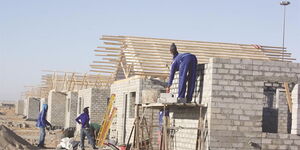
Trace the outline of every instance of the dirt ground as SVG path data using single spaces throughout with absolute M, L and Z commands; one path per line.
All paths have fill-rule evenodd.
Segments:
M 16 115 L 15 112 L 15 108 L 13 107 L 4 107 L 0 106 L 0 125 L 4 125 L 5 126 L 11 130 L 31 144 L 35 146 L 37 145 L 39 138 L 39 128 L 36 127 L 36 121 L 28 121 L 21 115 Z M 57 146 L 60 142 L 60 140 L 62 136 L 63 131 L 60 129 L 58 129 L 54 130 L 46 131 L 46 134 L 45 145 L 47 149 L 56 149 Z M 88 150 L 92 149 L 87 140 L 86 139 L 85 144 L 86 145 L 85 149 Z M 77 135 L 75 140 L 79 142 L 79 135 Z M 101 149 L 105 150 L 109 150 L 111 148 L 106 147 Z
M 0 107 L 0 125 L 4 125 L 10 129 L 18 135 L 33 145 L 37 145 L 39 137 L 39 130 L 40 129 L 35 126 L 36 122 L 34 121 L 26 121 L 23 117 L 25 116 L 17 115 L 15 113 L 15 109 L 12 107 Z M 61 135 L 62 135 L 62 132 L 59 128 L 58 130 L 50 131 L 46 131 L 45 147 L 46 145 L 47 149 L 55 149 L 58 144 L 59 144 Z

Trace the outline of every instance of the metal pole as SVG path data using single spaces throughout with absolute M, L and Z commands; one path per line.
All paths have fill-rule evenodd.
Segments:
M 284 10 L 283 15 L 283 33 L 282 37 L 283 35 L 282 40 L 282 61 L 284 61 L 284 51 L 285 47 L 284 49 L 285 45 L 285 28 L 286 14 L 286 6 L 290 4 L 290 2 L 288 1 L 281 1 L 280 4 L 281 5 L 285 6 L 284 7 L 284 8 L 283 12 Z
M 286 5 L 284 5 L 284 10 L 282 11 L 284 11 L 283 15 L 284 13 L 283 18 L 283 30 L 282 45 L 282 61 L 284 61 L 284 53 L 285 39 L 285 26 L 286 12 Z

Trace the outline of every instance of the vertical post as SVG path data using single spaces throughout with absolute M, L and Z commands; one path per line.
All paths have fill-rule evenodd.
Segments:
M 164 150 L 168 150 L 168 136 L 167 129 L 168 131 L 167 127 L 167 123 L 166 110 L 166 104 L 164 104 L 164 108 L 163 123 L 163 139 L 164 145 L 163 143 L 164 147 L 163 145 Z
M 149 132 L 150 130 L 149 135 L 149 142 L 151 145 L 151 150 L 153 150 L 152 141 L 153 143 L 152 138 L 153 140 L 153 134 L 154 136 L 153 131 L 153 120 L 154 116 L 153 113 L 153 109 L 151 109 L 151 114 L 150 125 L 149 129 L 150 127 Z
M 284 13 L 283 18 L 283 32 L 282 43 L 283 41 L 282 46 L 282 61 L 284 61 L 284 53 L 285 39 L 285 24 L 286 10 L 286 5 L 284 5 L 284 10 L 282 11 L 284 11 L 283 15 Z
M 283 5 L 284 9 L 283 12 L 284 10 L 283 15 L 283 32 L 282 43 L 283 41 L 282 46 L 282 61 L 284 61 L 284 53 L 285 39 L 285 27 L 286 13 L 286 6 L 290 4 L 290 2 L 288 1 L 282 1 L 281 0 L 280 5 Z
M 136 137 L 135 135 L 136 139 L 135 144 L 135 148 L 139 150 L 140 148 L 140 144 L 139 146 L 140 141 L 139 138 L 140 140 L 139 132 L 139 128 L 140 130 L 139 125 L 140 121 L 139 114 L 139 106 L 137 103 L 135 106 L 136 110 L 135 108 L 136 112 L 135 111 L 136 115 L 136 122 L 134 123 L 136 123 L 135 127 L 136 125 L 135 129 L 135 133 Z
M 196 150 L 201 150 L 201 146 L 202 140 L 201 133 L 203 129 L 203 125 L 201 124 L 203 124 L 202 119 L 202 106 L 200 106 L 199 112 L 200 110 L 199 115 L 200 115 L 199 118 L 198 122 L 197 137 Z

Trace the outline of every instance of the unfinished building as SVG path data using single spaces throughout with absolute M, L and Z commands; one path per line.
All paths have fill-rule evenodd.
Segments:
M 145 102 L 156 102 L 160 92 L 165 91 L 165 89 L 162 82 L 156 79 L 148 78 L 141 76 L 133 76 L 126 79 L 115 81 L 111 86 L 111 90 L 116 96 L 115 105 L 118 109 L 117 116 L 113 122 L 113 126 L 111 128 L 110 139 L 115 140 L 121 143 L 125 144 L 128 140 L 130 132 L 132 128 L 135 118 L 135 114 L 136 108 L 135 104 L 139 104 Z M 148 97 L 151 95 L 153 97 Z M 157 118 L 157 116 L 154 117 Z
M 77 110 L 77 116 L 83 113 L 83 108 L 88 107 L 89 107 L 90 118 L 90 122 L 100 124 L 103 118 L 107 105 L 108 99 L 110 95 L 110 90 L 108 87 L 105 87 L 101 88 L 91 88 L 80 90 L 78 93 L 78 98 L 77 105 L 78 103 Z
M 48 95 L 48 104 L 49 106 L 47 115 L 49 118 L 47 119 L 53 120 L 55 126 L 58 126 L 66 128 L 72 127 L 76 127 L 75 119 L 82 110 L 78 112 L 79 99 L 85 98 L 85 103 L 93 110 L 92 115 L 95 119 L 95 112 L 102 112 L 105 108 L 100 107 L 97 103 L 102 103 L 102 101 L 106 103 L 106 99 L 109 94 L 107 91 L 110 83 L 106 76 L 102 76 L 85 74 L 81 74 L 73 72 L 66 72 L 50 71 L 46 72 L 53 72 L 53 74 L 44 75 L 43 78 L 45 85 L 44 85 L 48 90 L 51 89 Z M 95 105 L 91 105 L 91 103 L 95 103 Z M 59 104 L 59 107 L 55 106 Z
M 78 96 L 78 92 L 74 92 L 70 91 L 68 92 L 67 93 L 66 99 L 65 118 L 65 128 L 74 127 L 76 127 L 76 122 L 74 120 L 76 119 L 77 115 L 77 104 Z
M 27 106 L 25 107 L 24 108 L 24 114 L 26 117 L 26 119 L 31 120 L 36 120 L 38 119 L 38 115 L 40 108 L 40 99 L 35 97 L 28 97 L 24 102 L 24 106 Z
M 65 123 L 65 115 L 66 99 L 66 95 L 65 93 L 53 90 L 52 89 L 49 93 L 48 100 L 48 106 L 47 119 L 53 126 L 57 126 L 64 127 Z
M 24 115 L 24 100 L 18 100 L 16 103 L 15 113 L 19 115 Z
M 152 110 L 168 109 L 169 113 L 167 126 L 168 130 L 163 149 L 178 149 L 183 150 L 204 149 L 300 149 L 299 127 L 300 122 L 298 118 L 299 110 L 298 104 L 300 64 L 292 62 L 291 54 L 281 47 L 275 47 L 255 45 L 220 43 L 163 39 L 126 36 L 103 36 L 105 47 L 98 47 L 96 55 L 102 57 L 102 61 L 95 61 L 91 66 L 94 72 L 109 73 L 117 80 L 111 85 L 111 93 L 116 93 L 116 100 L 115 105 L 118 109 L 117 115 L 114 119 L 110 136 L 120 144 L 127 143 L 131 128 L 139 114 L 133 106 L 139 104 L 142 109 L 146 108 Z M 162 104 L 155 101 L 147 102 L 141 100 L 143 88 L 148 86 L 145 77 L 157 78 L 165 82 L 169 72 L 168 68 L 172 60 L 169 50 L 169 46 L 173 41 L 177 45 L 179 52 L 188 52 L 196 55 L 200 64 L 198 68 L 197 82 L 192 104 L 180 105 L 173 103 Z M 151 133 L 146 136 L 152 145 L 151 149 L 157 149 L 156 145 L 159 137 L 153 133 L 160 129 L 157 118 L 146 116 L 146 119 L 152 122 L 147 128 Z M 176 76 L 171 91 L 176 98 L 178 78 Z M 143 144 L 138 143 L 132 146 L 141 148 Z M 141 142 L 146 140 L 135 134 Z M 152 111 L 156 117 L 159 111 Z

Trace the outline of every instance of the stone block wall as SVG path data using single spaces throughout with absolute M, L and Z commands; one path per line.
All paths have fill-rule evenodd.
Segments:
M 24 100 L 20 100 L 16 102 L 16 106 L 15 113 L 19 115 L 24 115 Z
M 50 123 L 54 126 L 64 127 L 65 123 L 65 118 L 66 94 L 64 93 L 52 90 L 49 92 L 48 99 L 48 107 L 47 118 Z
M 40 108 L 39 109 L 40 105 L 40 99 L 38 98 L 30 97 L 26 99 L 24 104 L 24 108 L 26 119 L 31 120 L 37 120 L 38 118 L 38 116 Z
M 118 108 L 117 112 L 117 116 L 114 118 L 110 132 L 110 139 L 118 141 L 119 144 L 123 144 L 127 142 L 131 130 L 134 122 L 135 112 L 134 104 L 138 104 L 142 103 L 142 91 L 145 89 L 158 89 L 163 90 L 165 89 L 159 81 L 143 77 L 138 76 L 134 76 L 127 79 L 116 81 L 111 85 L 111 93 L 116 94 L 116 98 L 114 106 Z M 152 123 L 158 125 L 158 110 L 152 110 L 147 110 L 145 117 L 149 117 L 146 119 L 149 120 L 150 115 L 152 118 L 152 111 L 153 111 L 153 116 L 154 120 Z M 151 136 L 155 137 L 152 141 L 156 143 L 152 145 L 157 146 L 157 140 L 158 128 L 152 128 L 150 132 L 153 134 Z
M 66 106 L 65 110 L 67 111 L 65 113 L 66 117 L 65 115 L 66 120 L 65 124 L 65 128 L 74 127 L 76 127 L 76 124 L 75 119 L 77 115 L 77 106 L 78 96 L 78 92 L 67 92 L 66 101 Z

